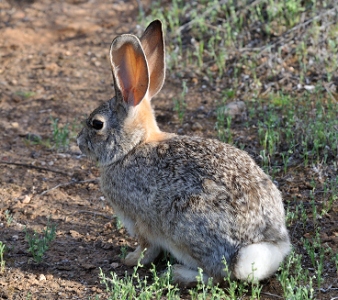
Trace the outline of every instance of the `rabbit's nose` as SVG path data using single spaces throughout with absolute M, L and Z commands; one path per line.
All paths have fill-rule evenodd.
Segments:
M 83 154 L 85 154 L 89 151 L 88 150 L 85 144 L 82 142 L 81 137 L 78 137 L 77 140 L 77 144 L 80 150 Z
M 77 144 L 80 148 L 81 150 L 81 146 L 83 143 L 83 129 L 78 133 L 77 137 L 76 142 L 77 140 Z

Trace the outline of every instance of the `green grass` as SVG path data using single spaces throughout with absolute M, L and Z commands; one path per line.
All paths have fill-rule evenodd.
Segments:
M 7 211 L 6 209 L 5 213 L 5 217 L 6 225 L 9 226 L 10 226 L 13 221 L 13 216 L 8 209 Z
M 165 295 L 169 299 L 179 299 L 178 294 L 178 288 L 171 284 L 170 279 L 170 271 L 163 276 L 158 275 L 154 266 L 151 270 L 152 278 L 144 277 L 145 278 L 140 278 L 138 271 L 141 266 L 140 264 L 134 268 L 133 272 L 130 276 L 126 274 L 124 278 L 119 278 L 116 273 L 112 272 L 108 278 L 101 270 L 99 275 L 101 283 L 105 288 L 108 298 L 106 299 L 159 299 Z
M 334 158 L 338 155 L 338 104 L 329 99 L 322 103 L 318 100 L 314 109 L 313 107 L 314 103 L 310 97 L 312 96 L 308 91 L 296 98 L 282 93 L 276 94 L 271 94 L 268 100 L 264 99 L 256 99 L 247 105 L 252 106 L 250 120 L 250 126 L 257 128 L 257 134 L 261 147 L 269 156 L 272 167 L 277 167 L 283 165 L 283 172 L 287 173 L 288 167 L 297 162 L 305 167 L 314 164 L 326 163 L 329 161 L 333 162 Z
M 186 102 L 186 96 L 188 92 L 188 89 L 186 81 L 182 81 L 182 91 L 180 95 L 176 98 L 175 97 L 173 101 L 174 103 L 174 110 L 177 114 L 179 121 L 180 125 L 181 124 L 183 123 L 187 105 Z
M 0 243 L 0 273 L 3 273 L 5 269 L 5 267 L 4 252 L 6 247 L 4 243 L 1 240 Z
M 20 90 L 21 91 L 17 91 L 15 94 L 26 99 L 30 98 L 34 96 L 35 96 L 35 92 L 31 91 L 24 91 Z
M 29 251 L 32 255 L 35 262 L 38 263 L 42 262 L 44 254 L 48 250 L 51 243 L 55 238 L 56 236 L 56 225 L 50 224 L 48 223 L 42 234 L 38 234 L 35 230 L 32 234 L 28 232 L 27 227 L 25 230 L 26 234 L 25 238 L 28 243 L 29 248 L 28 249 L 28 253 Z
M 61 124 L 58 118 L 50 117 L 51 124 L 51 128 L 50 137 L 44 139 L 37 135 L 31 134 L 27 135 L 26 140 L 29 145 L 41 145 L 47 148 L 52 149 L 58 151 L 67 151 L 70 145 L 71 141 L 75 141 L 76 136 L 78 131 L 78 126 L 75 122 L 71 124 L 69 123 Z
M 281 62 L 287 60 L 289 54 L 296 55 L 296 63 L 301 71 L 293 73 L 303 83 L 308 72 L 313 73 L 322 68 L 324 63 L 327 67 L 326 79 L 329 83 L 337 69 L 337 29 L 334 14 L 338 9 L 327 2 L 311 0 L 305 1 L 296 0 L 276 1 L 267 0 L 257 1 L 223 1 L 219 0 L 209 1 L 199 1 L 187 4 L 182 0 L 175 0 L 169 3 L 158 1 L 152 2 L 152 11 L 145 19 L 142 13 L 142 23 L 145 27 L 153 18 L 159 18 L 164 22 L 167 39 L 168 70 L 178 76 L 186 69 L 207 76 L 213 84 L 228 71 L 230 66 L 233 70 L 231 76 L 234 87 L 241 83 L 241 75 L 246 75 L 256 83 L 249 88 L 254 90 L 260 87 L 261 83 L 259 79 L 261 71 L 257 69 L 261 60 L 267 57 L 272 57 L 269 67 L 265 76 L 275 77 L 283 72 Z M 299 34 L 300 29 L 297 32 L 303 13 L 307 18 L 302 22 L 308 25 L 301 28 L 301 38 L 289 39 Z M 323 31 L 321 23 L 327 24 L 327 30 Z M 320 51 L 316 51 L 316 47 L 320 47 Z M 238 63 L 233 63 L 234 58 Z M 184 38 L 186 34 L 188 38 Z
M 152 299 L 181 299 L 181 290 L 176 286 L 172 284 L 171 277 L 171 273 L 172 265 L 167 261 L 167 268 L 165 272 L 159 273 L 154 264 L 150 269 L 147 276 L 141 277 L 138 270 L 143 267 L 140 263 L 134 268 L 132 274 L 125 273 L 125 277 L 121 278 L 114 272 L 111 272 L 109 277 L 100 270 L 100 281 L 106 290 L 105 299 Z M 223 299 L 225 300 L 238 299 L 246 294 L 250 294 L 250 299 L 259 299 L 262 287 L 259 283 L 249 283 L 230 280 L 230 274 L 225 280 L 228 284 L 228 288 L 222 288 L 217 285 L 213 284 L 211 279 L 206 283 L 202 282 L 203 274 L 202 269 L 199 269 L 198 281 L 196 287 L 189 289 L 188 294 L 191 299 L 201 300 L 208 299 Z
M 52 136 L 51 141 L 52 147 L 58 150 L 63 150 L 68 148 L 69 147 L 70 137 L 71 132 L 70 134 L 69 124 L 61 125 L 59 123 L 59 119 L 55 118 L 56 119 L 52 118 L 51 119 Z

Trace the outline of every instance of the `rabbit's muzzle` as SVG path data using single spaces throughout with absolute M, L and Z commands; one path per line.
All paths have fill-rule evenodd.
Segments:
M 77 140 L 77 144 L 80 150 L 83 154 L 88 154 L 89 150 L 83 134 L 83 128 L 79 134 L 78 133 Z

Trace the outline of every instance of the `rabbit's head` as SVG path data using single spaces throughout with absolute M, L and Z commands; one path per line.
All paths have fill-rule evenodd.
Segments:
M 151 98 L 159 92 L 162 87 L 165 75 L 164 46 L 162 27 L 160 20 L 154 20 L 147 28 L 140 39 L 133 35 L 128 34 L 120 35 L 113 40 L 110 50 L 110 57 L 115 89 L 115 97 L 94 110 L 87 119 L 82 130 L 78 135 L 77 142 L 82 152 L 103 165 L 110 164 L 120 159 L 138 144 L 164 139 L 166 134 L 160 131 L 157 125 L 150 102 Z

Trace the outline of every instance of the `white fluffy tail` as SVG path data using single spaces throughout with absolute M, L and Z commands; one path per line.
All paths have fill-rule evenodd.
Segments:
M 259 281 L 268 277 L 272 275 L 278 268 L 280 264 L 284 258 L 290 251 L 290 244 L 288 241 L 284 241 L 276 244 L 265 242 L 259 243 L 246 246 L 240 249 L 238 253 L 237 262 L 234 269 L 234 273 L 235 277 L 241 280 L 255 281 Z

